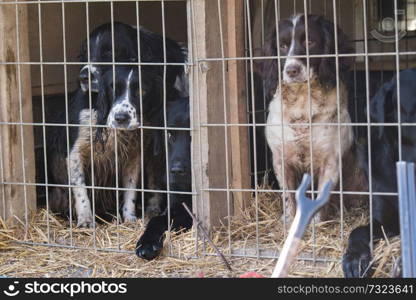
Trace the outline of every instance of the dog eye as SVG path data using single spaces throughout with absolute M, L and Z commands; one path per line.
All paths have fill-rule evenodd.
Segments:
M 284 43 L 280 44 L 281 51 L 282 50 L 286 51 L 288 49 L 288 45 L 285 43 Z
M 315 42 L 311 40 L 308 41 L 308 46 L 309 48 L 314 46 L 315 44 Z M 305 40 L 304 45 L 306 48 L 306 42 Z

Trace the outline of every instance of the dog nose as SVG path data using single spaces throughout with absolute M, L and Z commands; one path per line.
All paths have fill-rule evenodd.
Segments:
M 298 65 L 290 65 L 286 67 L 286 73 L 290 78 L 294 78 L 298 76 L 300 72 L 300 66 Z
M 127 122 L 128 120 L 129 122 L 130 117 L 128 113 L 122 112 L 120 112 L 115 114 L 114 119 L 118 122 L 116 123 L 122 124 Z
M 185 175 L 186 171 L 184 166 L 182 164 L 178 163 L 174 163 L 172 167 L 171 168 L 171 172 L 172 174 L 181 176 Z

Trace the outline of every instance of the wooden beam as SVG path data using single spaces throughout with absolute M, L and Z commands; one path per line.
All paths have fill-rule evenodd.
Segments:
M 27 4 L 17 4 L 18 24 L 17 29 L 16 5 L 9 5 L 1 4 L 0 10 L 0 122 L 32 122 L 32 97 L 31 92 L 30 65 L 3 64 L 4 62 L 25 61 L 30 61 L 29 54 Z M 21 183 L 35 183 L 35 166 L 33 132 L 32 126 L 27 126 L 3 124 L 0 128 L 1 156 L 2 162 L 1 178 L 6 182 Z M 36 192 L 34 186 L 29 186 L 9 184 L 3 184 L 0 199 L 0 216 L 6 220 L 18 218 L 24 222 L 28 217 L 30 212 L 36 208 Z M 21 120 L 20 102 L 22 107 L 22 118 Z
M 189 10 L 192 14 L 193 29 L 190 41 L 191 54 L 194 60 L 195 67 L 191 68 L 191 107 L 193 114 L 193 121 L 195 128 L 192 138 L 193 164 L 195 189 L 198 193 L 193 208 L 198 217 L 209 230 L 223 222 L 228 215 L 227 192 L 203 191 L 208 188 L 226 188 L 226 169 L 227 163 L 225 157 L 225 132 L 224 127 L 205 127 L 200 125 L 205 123 L 224 123 L 223 80 L 227 79 L 222 77 L 222 61 L 204 61 L 203 58 L 216 57 L 221 57 L 221 53 L 217 1 L 194 0 L 188 2 Z M 227 30 L 224 24 L 223 31 Z M 226 18 L 224 14 L 223 21 Z
M 243 124 L 247 123 L 245 73 L 245 66 L 243 61 L 222 61 L 221 32 L 219 21 L 218 1 L 195 0 L 189 3 L 189 10 L 192 14 L 193 31 L 191 29 L 190 49 L 195 65 L 191 72 L 191 106 L 195 128 L 193 135 L 193 145 L 194 187 L 198 194 L 194 202 L 194 210 L 205 226 L 209 229 L 227 221 L 226 217 L 244 209 L 250 197 L 249 193 L 238 192 L 230 193 L 219 191 L 205 191 L 210 188 L 250 188 L 249 146 L 248 127 L 237 127 L 227 128 L 223 126 L 209 127 L 199 126 L 205 123 L 212 124 L 237 123 Z M 244 0 L 239 0 L 220 1 L 224 56 L 229 57 L 244 57 Z M 204 58 L 219 58 L 214 61 L 205 61 Z M 228 143 L 228 162 L 226 152 L 226 143 Z M 227 121 L 224 115 L 225 108 L 227 112 Z M 229 178 L 227 187 L 227 167 Z M 224 93 L 226 102 L 224 106 Z
M 237 124 L 248 124 L 247 111 L 245 77 L 245 61 L 231 60 L 228 63 L 228 94 L 230 123 Z M 238 126 L 236 127 L 231 127 L 231 142 L 232 188 L 237 189 L 245 189 L 250 188 L 249 140 L 247 127 Z M 244 0 L 227 0 L 227 13 L 228 53 L 228 57 L 244 57 L 245 41 L 244 4 Z M 250 193 L 238 192 L 234 192 L 233 195 L 235 213 L 239 215 L 246 207 L 250 197 Z

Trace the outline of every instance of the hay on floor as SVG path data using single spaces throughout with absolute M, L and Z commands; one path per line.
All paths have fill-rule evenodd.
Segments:
M 137 258 L 133 253 L 137 239 L 144 230 L 144 223 L 140 220 L 135 224 L 97 223 L 96 234 L 91 230 L 73 228 L 71 236 L 68 221 L 41 210 L 31 216 L 27 230 L 21 225 L 11 226 L 0 220 L 0 275 L 15 277 L 172 277 L 236 277 L 248 271 L 255 271 L 269 277 L 277 260 L 268 258 L 257 259 L 257 240 L 259 245 L 260 254 L 268 256 L 276 255 L 278 250 L 283 246 L 285 230 L 280 218 L 282 211 L 282 202 L 276 193 L 258 193 L 258 213 L 255 202 L 240 215 L 225 221 L 223 225 L 212 233 L 212 239 L 225 255 L 234 254 L 226 257 L 234 271 L 228 271 L 209 244 L 195 238 L 196 234 L 194 230 L 177 234 L 168 235 L 162 256 L 154 261 L 148 262 Z M 315 224 L 315 230 L 309 229 L 305 235 L 300 250 L 299 257 L 318 258 L 318 262 L 300 259 L 291 266 L 290 277 L 343 277 L 340 261 L 348 236 L 352 229 L 368 221 L 368 210 L 363 208 L 344 212 L 343 229 L 339 219 Z M 397 237 L 390 240 L 384 240 L 377 244 L 374 253 L 375 277 L 390 277 L 396 261 L 400 254 L 400 241 Z M 103 248 L 112 251 L 120 249 L 123 253 L 21 244 L 21 241 L 41 244 L 46 243 L 99 249 Z M 248 255 L 254 257 L 239 257 L 239 255 Z

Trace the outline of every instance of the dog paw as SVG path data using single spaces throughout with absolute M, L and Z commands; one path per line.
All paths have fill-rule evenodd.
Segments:
M 137 217 L 135 215 L 131 214 L 126 214 L 124 215 L 123 216 L 124 222 L 127 223 L 136 223 L 137 221 Z
M 91 216 L 87 215 L 82 216 L 78 217 L 77 227 L 80 228 L 93 228 L 93 219 L 91 214 Z
M 147 238 L 144 236 L 142 236 L 137 243 L 136 248 L 136 255 L 141 258 L 149 261 L 154 259 L 161 253 L 163 246 L 163 242 L 159 239 L 161 238 L 155 239 Z
M 344 255 L 342 261 L 342 266 L 345 278 L 353 278 L 370 277 L 371 273 L 371 268 L 370 264 L 371 260 L 371 253 L 368 251 L 363 252 L 359 252 L 347 251 Z
M 78 214 L 78 218 L 77 227 L 82 228 L 93 228 L 94 224 L 94 220 L 92 216 L 92 212 L 88 211 L 82 211 Z

